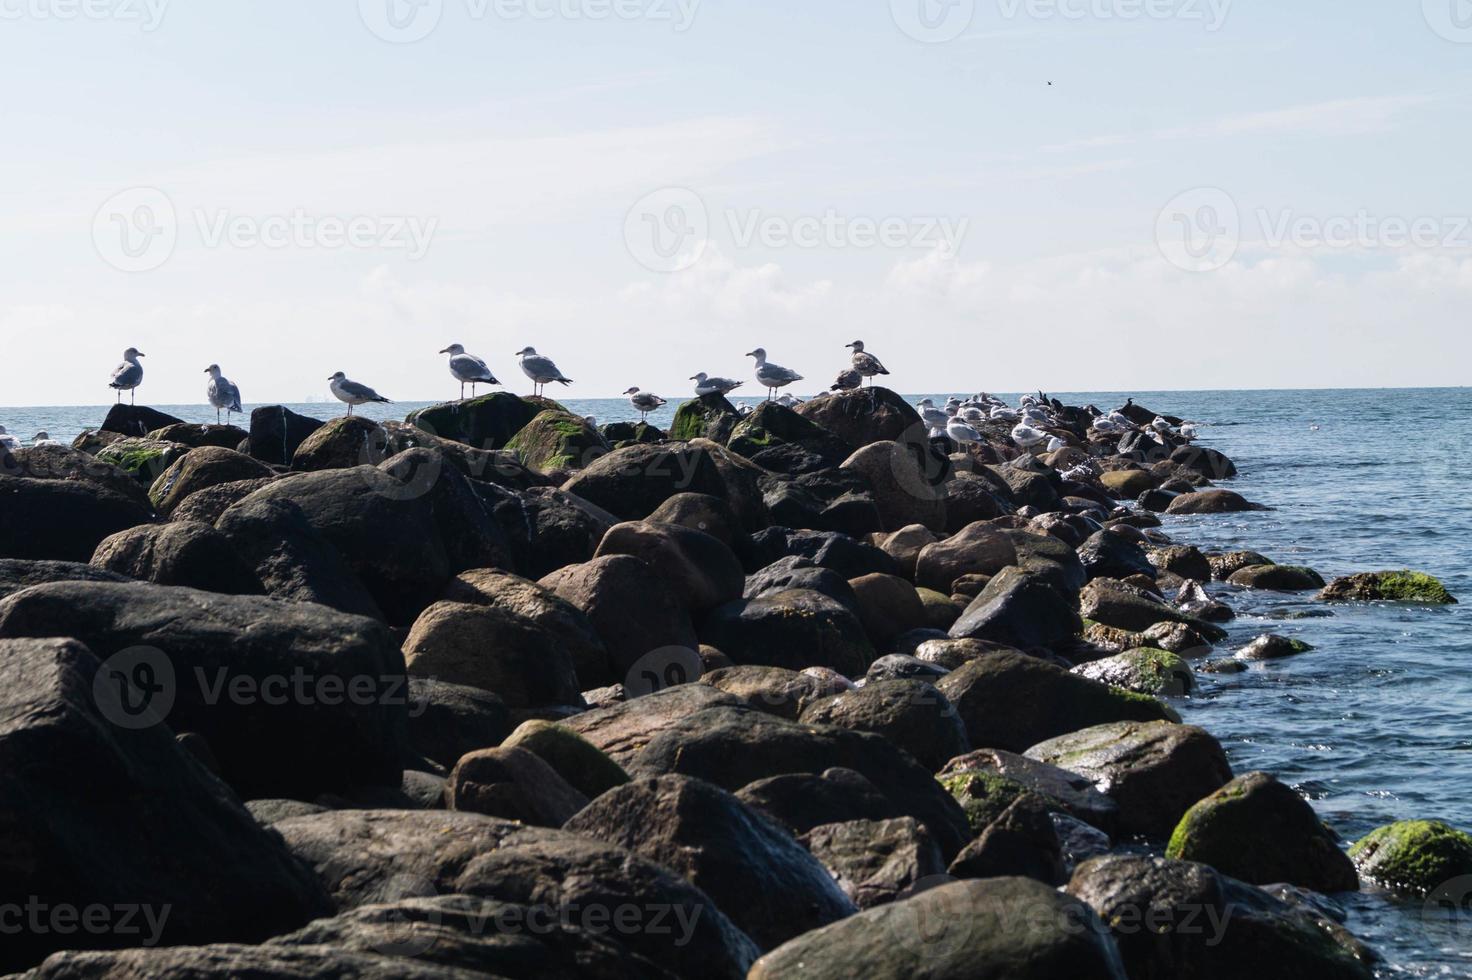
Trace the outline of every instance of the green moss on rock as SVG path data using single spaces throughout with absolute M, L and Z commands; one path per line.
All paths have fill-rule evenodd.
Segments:
M 1393 890 L 1419 895 L 1431 892 L 1455 878 L 1472 875 L 1472 836 L 1440 821 L 1414 820 L 1399 822 L 1378 828 L 1350 847 L 1349 855 L 1365 878 Z
M 529 468 L 544 473 L 556 470 L 579 469 L 611 451 L 611 447 L 599 432 L 584 419 L 564 411 L 548 410 L 540 413 L 514 436 L 506 446 L 507 451 L 518 454 L 523 464 Z
M 572 730 L 543 720 L 530 720 L 519 726 L 502 744 L 503 748 L 520 747 L 537 755 L 577 790 L 592 799 L 609 790 L 630 781 L 628 773 L 611 758 Z
M 1328 601 L 1383 601 L 1436 604 L 1456 604 L 1457 600 L 1439 580 L 1428 574 L 1407 570 L 1361 573 L 1336 579 L 1320 592 L 1319 598 Z
M 177 460 L 186 454 L 190 447 L 175 443 L 144 439 L 123 439 L 100 449 L 96 454 L 97 459 L 122 469 L 145 487 L 149 487 Z
M 979 834 L 994 822 L 1012 803 L 1029 790 L 1025 785 L 994 773 L 977 770 L 967 770 L 938 777 L 939 781 L 963 808 L 973 834 Z

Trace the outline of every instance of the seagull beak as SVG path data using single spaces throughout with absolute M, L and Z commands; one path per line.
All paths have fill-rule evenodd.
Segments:
M 143 352 L 138 352 L 136 356 L 141 357 L 146 356 Z
M 440 354 L 448 353 L 449 350 L 450 349 L 446 348 L 439 351 Z

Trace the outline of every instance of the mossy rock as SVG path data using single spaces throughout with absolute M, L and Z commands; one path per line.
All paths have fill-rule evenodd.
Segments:
M 114 442 L 98 450 L 96 458 L 117 467 L 127 473 L 146 488 L 151 486 L 171 465 L 190 451 L 191 447 L 177 443 L 138 438 L 129 438 Z
M 949 629 L 964 611 L 964 607 L 946 595 L 934 590 L 917 587 L 915 591 L 919 597 L 925 612 L 924 626 L 944 631 Z
M 795 445 L 820 457 L 833 467 L 842 463 L 850 454 L 847 444 L 823 427 L 803 417 L 791 409 L 774 402 L 766 402 L 736 424 L 727 443 L 728 448 L 748 459 L 765 450 L 786 445 Z
M 1456 604 L 1457 600 L 1438 579 L 1426 574 L 1409 570 L 1362 573 L 1336 579 L 1320 592 L 1319 598 L 1325 601 L 1382 601 L 1435 604 Z
M 994 822 L 1010 806 L 1020 797 L 1030 791 L 1024 784 L 993 773 L 976 770 L 968 770 L 937 777 L 942 786 L 955 798 L 965 812 L 972 833 L 978 835 Z
M 730 439 L 732 431 L 741 420 L 740 414 L 723 395 L 713 394 L 682 403 L 677 410 L 669 434 L 670 439 L 685 441 L 703 437 L 724 444 Z
M 531 752 L 539 757 L 576 789 L 591 800 L 608 790 L 631 781 L 628 773 L 611 758 L 572 730 L 543 720 L 530 720 L 520 725 L 502 744 L 502 748 L 518 747 Z
M 556 471 L 581 469 L 613 450 L 608 441 L 585 419 L 562 410 L 548 410 L 540 413 L 516 434 L 505 447 L 510 452 L 516 453 L 524 465 L 535 471 L 545 473 Z
M 1349 854 L 1363 877 L 1389 889 L 1415 895 L 1426 895 L 1456 878 L 1472 875 L 1472 836 L 1440 821 L 1414 820 L 1399 822 L 1378 828 L 1350 847 Z
M 1138 647 L 1109 658 L 1080 665 L 1073 672 L 1135 693 L 1154 696 L 1183 697 L 1195 689 L 1195 678 L 1190 666 L 1176 654 L 1158 648 Z
M 511 439 L 542 412 L 553 411 L 569 414 L 565 408 L 553 400 L 540 397 L 521 397 L 508 392 L 495 392 L 476 398 L 436 405 L 413 412 L 405 419 L 408 423 L 439 437 L 483 449 L 505 448 Z
M 94 456 L 104 448 L 118 442 L 129 438 L 121 434 L 102 430 L 86 429 L 71 443 L 71 448 Z
M 1352 862 L 1342 851 L 1334 834 L 1321 823 L 1311 806 L 1294 791 L 1267 773 L 1255 772 L 1240 775 L 1190 808 L 1175 828 L 1165 852 L 1168 858 L 1206 863 L 1225 874 L 1253 884 L 1262 885 L 1285 882 L 1322 892 L 1356 891 L 1360 885 Z

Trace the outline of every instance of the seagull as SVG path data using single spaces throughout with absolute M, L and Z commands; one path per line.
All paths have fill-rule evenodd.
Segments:
M 866 352 L 863 341 L 857 340 L 845 346 L 853 350 L 852 361 L 853 367 L 862 377 L 869 378 L 872 387 L 874 377 L 878 375 L 886 375 L 890 373 L 877 358 Z
M 41 430 L 36 433 L 32 440 L 32 447 L 53 446 L 61 446 L 62 443 L 51 438 L 49 434 L 46 430 Z
M 845 369 L 839 373 L 834 384 L 830 387 L 829 391 L 847 391 L 859 388 L 862 384 L 863 376 L 855 369 Z
M 1157 416 L 1151 421 L 1151 427 L 1157 432 L 1164 434 L 1172 433 L 1174 431 L 1171 424 L 1161 417 Z
M 220 367 L 216 364 L 212 364 L 204 371 L 211 376 L 207 387 L 207 397 L 209 404 L 217 409 L 217 426 L 220 422 L 220 411 L 224 410 L 226 414 L 226 425 L 230 421 L 229 417 L 231 413 L 243 413 L 238 386 L 222 376 Z
M 117 400 L 120 405 L 122 390 L 130 391 L 130 404 L 134 403 L 134 391 L 143 381 L 143 367 L 138 362 L 138 358 L 145 356 L 135 348 L 130 347 L 123 353 L 123 362 L 112 371 L 110 386 L 118 392 Z
M 1021 422 L 1012 429 L 1011 436 L 1014 442 L 1019 446 L 1025 449 L 1029 449 L 1048 439 L 1048 434 Z
M 666 399 L 649 392 L 643 392 L 637 387 L 632 387 L 622 394 L 629 396 L 630 404 L 641 413 L 641 420 L 647 420 L 647 414 L 656 410 L 666 404 Z
M 465 384 L 470 383 L 472 390 L 472 397 L 475 397 L 475 386 L 480 383 L 495 384 L 500 383 L 491 372 L 487 365 L 482 359 L 466 353 L 463 346 L 457 343 L 450 345 L 438 353 L 450 355 L 448 366 L 451 374 L 460 382 L 461 389 L 460 396 L 463 401 Z
M 1067 446 L 1067 443 L 1062 439 L 1056 436 L 1050 437 L 1046 447 L 1047 452 L 1052 453 L 1057 452 Z
M 961 446 L 964 451 L 967 444 L 980 444 L 983 440 L 981 434 L 972 426 L 958 417 L 949 417 L 946 426 L 946 435 Z
M 768 362 L 765 349 L 758 348 L 745 355 L 756 358 L 755 373 L 756 378 L 768 391 L 768 401 L 773 400 L 776 390 L 804 378 L 800 374 L 787 368 Z
M 1185 439 L 1189 441 L 1197 438 L 1198 431 L 1196 425 L 1192 423 L 1185 423 L 1180 428 L 1180 435 Z
M 689 379 L 696 382 L 695 394 L 701 397 L 714 394 L 725 395 L 742 386 L 745 382 L 719 377 L 710 377 L 704 372 L 700 372 Z
M 20 448 L 20 442 L 13 436 L 9 434 L 4 426 L 0 424 L 0 449 L 11 450 L 15 450 Z
M 932 435 L 944 430 L 950 419 L 949 415 L 945 412 L 935 408 L 931 399 L 927 398 L 917 403 L 922 420 L 929 429 Z
M 517 353 L 521 369 L 534 383 L 534 396 L 542 394 L 546 384 L 555 382 L 564 385 L 572 384 L 572 379 L 565 378 L 551 359 L 538 354 L 533 347 L 527 346 Z
M 347 415 L 351 416 L 353 406 L 373 402 L 390 404 L 390 400 L 380 395 L 373 389 L 365 385 L 347 379 L 344 373 L 340 371 L 329 377 L 330 388 L 334 396 L 348 405 Z

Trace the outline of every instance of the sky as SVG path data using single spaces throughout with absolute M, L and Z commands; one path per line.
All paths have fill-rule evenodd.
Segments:
M 1466 385 L 1472 293 L 1472 128 L 1472 4 L 1465 0 L 473 0 L 258 0 L 245 5 L 152 0 L 0 0 L 0 405 L 101 404 L 123 348 L 145 351 L 142 402 L 202 403 L 207 365 L 218 362 L 251 404 L 319 398 L 336 370 L 405 402 L 456 396 L 441 348 L 457 342 L 484 358 L 512 391 L 531 391 L 512 354 L 528 344 L 554 358 L 582 398 L 613 396 L 631 386 L 683 398 L 696 371 L 750 379 L 753 347 L 826 388 L 861 338 L 904 392 Z

